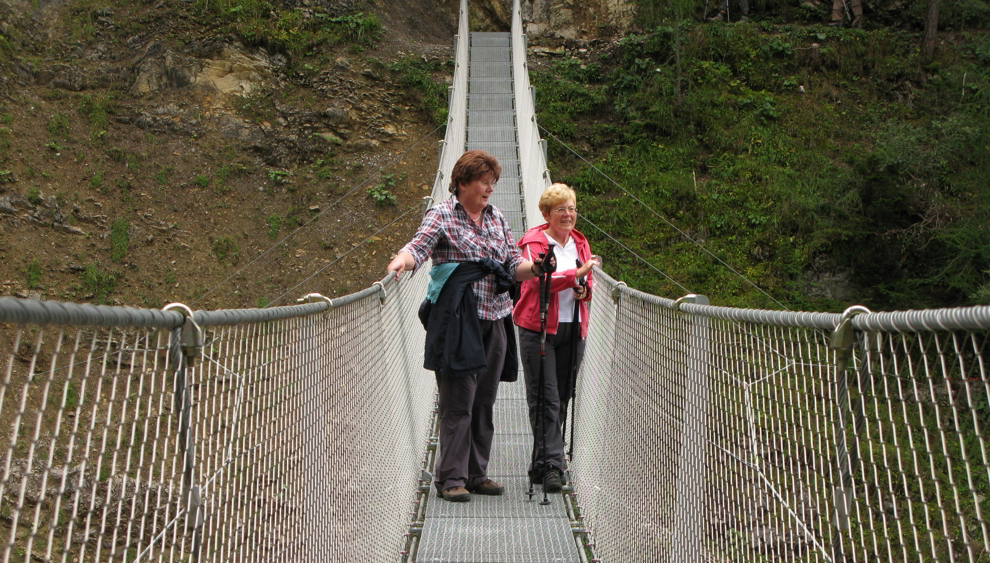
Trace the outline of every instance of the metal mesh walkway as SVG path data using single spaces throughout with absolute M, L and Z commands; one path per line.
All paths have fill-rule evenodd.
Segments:
M 563 496 L 551 495 L 551 504 L 541 506 L 542 492 L 538 486 L 532 500 L 525 494 L 528 490 L 527 469 L 532 439 L 528 421 L 524 382 L 501 384 L 495 408 L 495 435 L 488 475 L 506 486 L 506 495 L 498 497 L 473 496 L 470 503 L 447 503 L 430 494 L 416 561 L 423 563 L 511 563 L 578 562 L 579 558 Z M 492 199 L 508 220 L 515 236 L 521 236 L 525 229 L 515 125 L 511 37 L 509 33 L 471 33 L 470 37 L 467 106 L 466 149 L 482 149 L 496 156 L 502 167 L 502 173 Z

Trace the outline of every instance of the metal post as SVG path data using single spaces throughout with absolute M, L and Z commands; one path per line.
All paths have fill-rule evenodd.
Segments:
M 186 528 L 192 527 L 192 541 L 191 562 L 198 563 L 202 539 L 201 534 L 205 516 L 202 506 L 200 487 L 195 482 L 195 466 L 196 462 L 195 435 L 191 428 L 191 402 L 188 369 L 193 367 L 204 342 L 203 332 L 193 319 L 192 311 L 183 304 L 169 304 L 164 310 L 177 309 L 183 312 L 186 316 L 183 326 L 172 330 L 170 341 L 169 359 L 175 370 L 173 379 L 174 391 L 174 407 L 178 415 L 179 428 L 178 435 L 180 446 L 184 452 L 182 500 L 187 514 Z
M 840 322 L 831 335 L 830 348 L 835 350 L 835 360 L 836 380 L 835 384 L 836 416 L 833 430 L 835 439 L 837 479 L 833 491 L 833 507 L 832 516 L 834 531 L 832 546 L 832 562 L 844 561 L 843 532 L 849 528 L 850 507 L 855 497 L 852 476 L 852 469 L 855 462 L 850 458 L 846 427 L 852 416 L 849 398 L 849 370 L 853 368 L 853 347 L 856 339 L 851 320 L 857 314 L 870 311 L 866 308 L 859 305 L 846 309 Z M 861 424 L 862 408 L 861 404 L 856 428 Z
M 708 374 L 709 354 L 708 316 L 684 314 L 686 363 L 683 420 L 676 486 L 676 502 L 672 545 L 676 547 L 676 551 L 669 554 L 668 561 L 682 563 L 699 563 L 704 560 L 702 541 L 705 535 L 703 525 L 706 521 L 705 490 L 706 451 L 708 443 L 709 378 Z M 677 300 L 675 306 L 679 312 L 681 303 L 710 304 L 707 296 L 691 294 Z

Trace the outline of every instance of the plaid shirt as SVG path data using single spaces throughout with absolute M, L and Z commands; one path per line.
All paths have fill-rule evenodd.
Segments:
M 452 196 L 427 211 L 419 229 L 411 241 L 400 250 L 413 254 L 417 270 L 429 257 L 436 264 L 458 261 L 475 261 L 485 258 L 490 258 L 504 265 L 508 274 L 514 278 L 516 270 L 523 259 L 503 214 L 491 204 L 483 209 L 483 220 L 481 228 L 473 223 L 464 207 L 457 201 L 456 197 Z M 494 275 L 489 275 L 472 285 L 478 301 L 478 316 L 484 320 L 498 320 L 511 314 L 512 303 L 508 293 L 494 295 Z

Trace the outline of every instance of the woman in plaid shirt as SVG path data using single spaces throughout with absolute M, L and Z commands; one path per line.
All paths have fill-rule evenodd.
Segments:
M 505 487 L 487 477 L 487 467 L 494 433 L 493 407 L 507 352 L 506 326 L 512 311 L 512 301 L 507 293 L 496 294 L 494 276 L 488 275 L 471 285 L 476 298 L 486 361 L 486 370 L 468 375 L 451 375 L 436 371 L 439 399 L 440 431 L 440 448 L 436 464 L 435 484 L 442 498 L 456 502 L 470 501 L 470 494 L 501 495 Z M 413 239 L 401 249 L 387 268 L 399 278 L 404 271 L 417 269 L 430 258 L 435 268 L 443 264 L 473 262 L 489 259 L 501 264 L 507 273 L 517 281 L 526 281 L 539 275 L 539 265 L 523 259 L 503 213 L 489 203 L 501 171 L 497 159 L 484 151 L 472 150 L 461 156 L 453 168 L 450 185 L 451 197 L 429 209 Z M 439 271 L 450 276 L 450 266 Z

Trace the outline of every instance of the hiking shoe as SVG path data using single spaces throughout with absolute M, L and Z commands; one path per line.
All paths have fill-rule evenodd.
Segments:
M 862 29 L 863 25 L 863 17 L 860 15 L 861 16 L 857 16 L 852 20 L 851 24 L 851 28 Z
M 742 23 L 750 21 L 750 19 L 748 16 L 748 14 L 744 13 L 740 18 L 738 21 L 738 22 Z
M 547 470 L 543 487 L 545 492 L 550 493 L 555 493 L 561 491 L 562 485 L 562 481 L 560 472 L 556 467 L 552 467 Z
M 452 487 L 445 490 L 440 494 L 441 498 L 450 502 L 469 502 L 471 498 L 469 491 L 464 487 Z
M 504 486 L 490 479 L 487 479 L 479 484 L 467 490 L 471 493 L 484 495 L 497 496 L 504 494 Z
M 712 22 L 721 22 L 725 20 L 726 19 L 724 13 L 720 12 L 715 16 L 707 18 L 707 21 Z
M 829 27 L 841 27 L 843 23 L 840 19 L 836 21 L 832 21 L 826 24 Z

